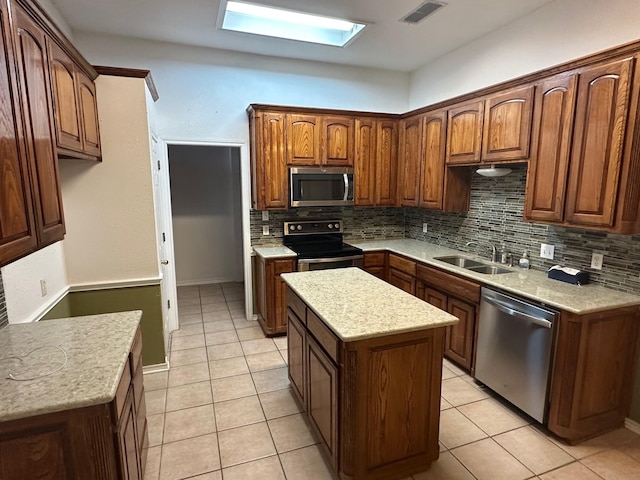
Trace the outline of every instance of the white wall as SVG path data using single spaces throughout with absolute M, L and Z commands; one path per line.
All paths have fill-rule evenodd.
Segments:
M 101 163 L 72 160 L 60 160 L 60 174 L 67 233 L 64 243 L 68 280 L 71 285 L 94 285 L 141 281 L 159 278 L 153 195 L 153 191 L 145 83 L 144 79 L 100 76 L 96 82 L 103 159 Z
M 38 2 L 56 24 L 66 37 L 73 42 L 74 40 L 73 34 L 71 29 L 64 18 L 60 13 L 51 0 L 38 0 Z
M 57 242 L 28 256 L 7 265 L 1 269 L 5 293 L 8 319 L 10 323 L 21 323 L 33 321 L 39 318 L 59 300 L 68 291 L 68 284 L 65 266 L 65 260 L 62 242 Z M 42 297 L 40 281 L 46 280 L 47 294 Z
M 597 1 L 593 0 L 556 0 L 521 19 L 470 43 L 430 63 L 413 73 L 410 88 L 410 108 L 414 109 L 559 64 L 602 50 L 640 39 L 640 0 Z
M 169 156 L 176 275 L 178 285 L 187 285 L 239 281 L 243 279 L 241 220 L 240 160 L 237 148 L 176 145 L 169 145 Z
M 150 69 L 161 99 L 156 103 L 157 125 L 156 133 L 165 140 L 204 140 L 248 143 L 248 124 L 245 109 L 251 103 L 294 105 L 393 112 L 407 111 L 409 74 L 268 57 L 210 49 L 75 32 L 75 44 L 91 63 L 96 64 Z

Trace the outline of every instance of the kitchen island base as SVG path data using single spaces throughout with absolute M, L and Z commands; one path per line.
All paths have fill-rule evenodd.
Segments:
M 439 456 L 439 426 L 441 382 L 445 327 L 439 327 L 348 341 L 339 339 L 303 300 L 288 287 L 287 297 L 289 373 L 292 389 L 310 424 L 319 438 L 331 466 L 341 479 L 357 480 L 368 479 L 402 479 L 412 474 L 426 470 Z

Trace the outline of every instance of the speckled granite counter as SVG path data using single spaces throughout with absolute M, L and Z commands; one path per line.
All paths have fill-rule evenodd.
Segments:
M 351 341 L 400 333 L 447 326 L 458 322 L 457 318 L 357 268 L 345 268 L 281 274 L 282 278 L 342 341 Z
M 257 254 L 266 259 L 271 258 L 280 258 L 295 257 L 298 255 L 288 248 L 282 245 L 275 245 L 273 246 L 254 246 L 253 249 Z
M 45 321 L 34 323 L 9 325 L 0 331 L 0 422 L 21 418 L 110 402 L 115 397 L 117 385 L 125 365 L 142 315 L 141 311 L 125 312 Z M 35 380 L 17 381 L 7 378 L 10 372 L 17 378 L 27 378 L 54 371 L 64 362 L 64 354 L 51 346 L 58 346 L 66 352 L 68 358 L 66 366 L 57 372 Z M 48 347 L 34 352 L 22 361 L 6 358 L 14 356 L 23 356 L 41 346 Z
M 358 242 L 348 242 L 366 251 L 387 250 L 474 280 L 485 285 L 494 287 L 558 308 L 578 314 L 582 314 L 628 306 L 640 305 L 640 296 L 614 290 L 593 284 L 578 286 L 547 278 L 546 272 L 513 268 L 513 273 L 493 275 L 482 274 L 436 260 L 433 258 L 448 255 L 459 255 L 489 263 L 488 259 L 448 248 L 416 240 L 404 239 L 402 240 L 387 240 L 356 243 Z

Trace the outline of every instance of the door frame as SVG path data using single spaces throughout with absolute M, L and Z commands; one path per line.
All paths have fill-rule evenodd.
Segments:
M 175 138 L 163 138 L 158 140 L 162 143 L 161 150 L 161 174 L 166 176 L 166 180 L 170 179 L 168 149 L 170 145 L 177 146 L 231 147 L 240 149 L 241 204 L 243 276 L 244 283 L 245 315 L 246 319 L 252 320 L 254 315 L 253 309 L 252 266 L 252 252 L 250 230 L 251 186 L 249 147 L 246 142 L 240 141 L 221 142 L 217 141 L 198 141 Z M 167 234 L 167 251 L 171 258 L 175 260 L 170 181 L 161 181 L 162 206 L 163 221 Z M 178 329 L 178 307 L 176 302 L 175 314 L 169 320 L 168 325 L 171 332 Z M 175 267 L 173 283 L 170 287 L 177 292 L 177 284 L 175 278 Z

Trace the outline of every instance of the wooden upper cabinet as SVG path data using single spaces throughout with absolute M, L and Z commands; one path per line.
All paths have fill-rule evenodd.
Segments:
M 320 120 L 318 116 L 302 114 L 286 114 L 287 158 L 287 165 L 321 165 L 320 150 Z
M 449 109 L 448 114 L 447 144 L 446 163 L 451 164 L 461 163 L 463 164 L 476 163 L 480 161 L 481 155 L 482 134 L 484 110 L 484 101 L 474 101 Z
M 27 145 L 27 152 L 31 173 L 32 194 L 35 204 L 34 210 L 39 243 L 43 246 L 63 239 L 65 230 L 58 174 L 54 127 L 53 103 L 51 96 L 49 70 L 46 45 L 46 34 L 19 3 L 14 3 L 12 12 L 17 44 L 15 50 L 18 67 L 19 78 L 23 88 L 21 93 L 22 109 L 25 118 Z
M 101 157 L 101 148 L 95 84 L 86 74 L 78 70 L 77 73 L 77 79 L 78 97 L 80 102 L 82 139 L 84 153 L 98 157 Z
M 529 157 L 529 150 L 531 135 L 531 124 L 532 118 L 534 86 L 521 87 L 488 97 L 485 101 L 482 147 L 482 161 L 491 162 L 525 159 Z
M 355 121 L 353 117 L 341 116 L 323 116 L 321 119 L 321 164 L 328 166 L 354 166 L 354 127 Z
M 525 215 L 526 220 L 550 222 L 562 222 L 564 218 L 565 197 L 574 114 L 577 80 L 577 73 L 554 76 L 539 83 L 536 87 L 532 142 L 532 146 L 527 177 Z
M 358 118 L 355 122 L 355 163 L 354 167 L 355 173 L 355 196 L 354 201 L 356 206 L 372 206 L 375 204 L 376 182 L 376 130 L 377 124 L 376 120 L 369 118 Z
M 584 68 L 579 72 L 578 91 L 567 197 L 566 221 L 572 224 L 599 227 L 610 227 L 614 224 L 622 164 L 623 145 L 625 140 L 627 117 L 630 102 L 631 80 L 634 58 L 626 58 L 612 63 Z
M 32 208 L 31 191 L 27 163 L 25 139 L 22 129 L 21 114 L 16 80 L 13 62 L 12 44 L 7 11 L 4 2 L 0 2 L 0 86 L 0 158 L 0 267 L 34 250 L 37 245 L 37 237 Z
M 250 110 L 251 157 L 252 195 L 252 206 L 258 210 L 275 209 L 286 209 L 288 205 L 288 173 L 285 153 L 286 149 L 285 142 L 285 115 L 281 113 Z
M 421 182 L 419 206 L 424 207 L 438 209 L 442 209 L 443 205 L 443 198 L 445 167 L 446 131 L 447 114 L 445 110 L 426 114 L 424 122 L 423 147 L 423 153 L 421 173 Z
M 402 120 L 400 130 L 399 174 L 398 185 L 398 199 L 401 206 L 418 206 L 419 200 L 420 172 L 422 157 L 423 123 L 424 119 L 423 115 Z
M 392 206 L 396 205 L 397 199 L 397 176 L 398 154 L 398 122 L 395 120 L 378 120 L 376 130 L 376 173 L 375 204 L 379 206 Z

